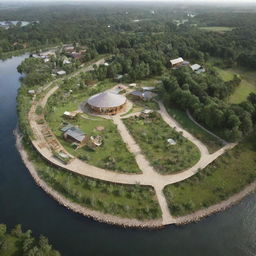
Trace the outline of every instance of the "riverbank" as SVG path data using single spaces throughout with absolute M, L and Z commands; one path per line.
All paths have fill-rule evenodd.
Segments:
M 120 226 L 134 228 L 159 228 L 162 226 L 162 220 L 142 221 L 134 219 L 122 218 L 108 214 L 106 214 L 86 208 L 76 203 L 72 202 L 53 189 L 45 182 L 40 178 L 33 163 L 30 161 L 28 155 L 23 146 L 21 140 L 22 140 L 21 133 L 20 135 L 17 130 L 14 133 L 16 140 L 16 146 L 21 156 L 22 160 L 33 178 L 38 186 L 40 187 L 49 195 L 60 204 L 68 209 L 85 216 L 93 219 L 97 221 Z
M 135 219 L 122 218 L 108 214 L 106 214 L 86 208 L 67 199 L 59 193 L 46 184 L 39 176 L 33 164 L 29 159 L 28 155 L 23 146 L 21 142 L 21 136 L 16 130 L 14 134 L 16 137 L 16 146 L 25 165 L 38 186 L 40 187 L 49 195 L 61 205 L 73 211 L 82 215 L 93 219 L 97 221 L 109 224 L 132 228 L 147 228 L 151 229 L 160 228 L 164 226 L 161 220 L 144 221 L 140 221 Z M 202 210 L 197 211 L 191 214 L 180 217 L 175 218 L 175 225 L 184 225 L 193 222 L 197 222 L 203 218 L 207 217 L 227 209 L 238 203 L 245 197 L 252 193 L 256 191 L 256 181 L 245 188 L 245 189 L 226 200 Z
M 255 193 L 256 189 L 256 180 L 255 182 L 249 185 L 244 189 L 238 193 L 237 193 L 226 200 L 223 201 L 217 204 L 211 206 L 205 209 L 200 210 L 195 212 L 191 214 L 176 218 L 177 222 L 176 221 L 176 225 L 184 225 L 193 222 L 197 222 L 206 217 L 208 217 L 215 214 L 228 209 L 229 208 L 238 203 L 247 196 L 253 193 Z

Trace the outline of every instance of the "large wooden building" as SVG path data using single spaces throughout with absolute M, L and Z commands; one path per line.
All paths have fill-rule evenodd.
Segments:
M 91 111 L 98 114 L 109 115 L 114 115 L 119 113 L 123 111 L 126 105 L 127 100 L 126 97 L 108 91 L 94 95 L 87 100 L 87 105 Z

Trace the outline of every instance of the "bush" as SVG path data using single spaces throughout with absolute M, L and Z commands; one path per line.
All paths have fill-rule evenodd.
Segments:
M 42 115 L 43 113 L 43 109 L 41 105 L 38 105 L 36 108 L 35 113 L 38 115 Z

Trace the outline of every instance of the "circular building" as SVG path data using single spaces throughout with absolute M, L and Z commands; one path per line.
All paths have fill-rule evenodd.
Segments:
M 125 107 L 127 100 L 124 96 L 107 91 L 105 92 L 94 95 L 87 100 L 87 105 L 90 109 L 92 111 L 98 114 L 113 115 L 123 111 Z

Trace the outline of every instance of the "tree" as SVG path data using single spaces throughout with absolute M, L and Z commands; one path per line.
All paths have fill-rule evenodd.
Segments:
M 7 230 L 6 225 L 2 224 L 0 224 L 0 240 L 3 236 L 4 238 L 4 234 L 5 235 Z

